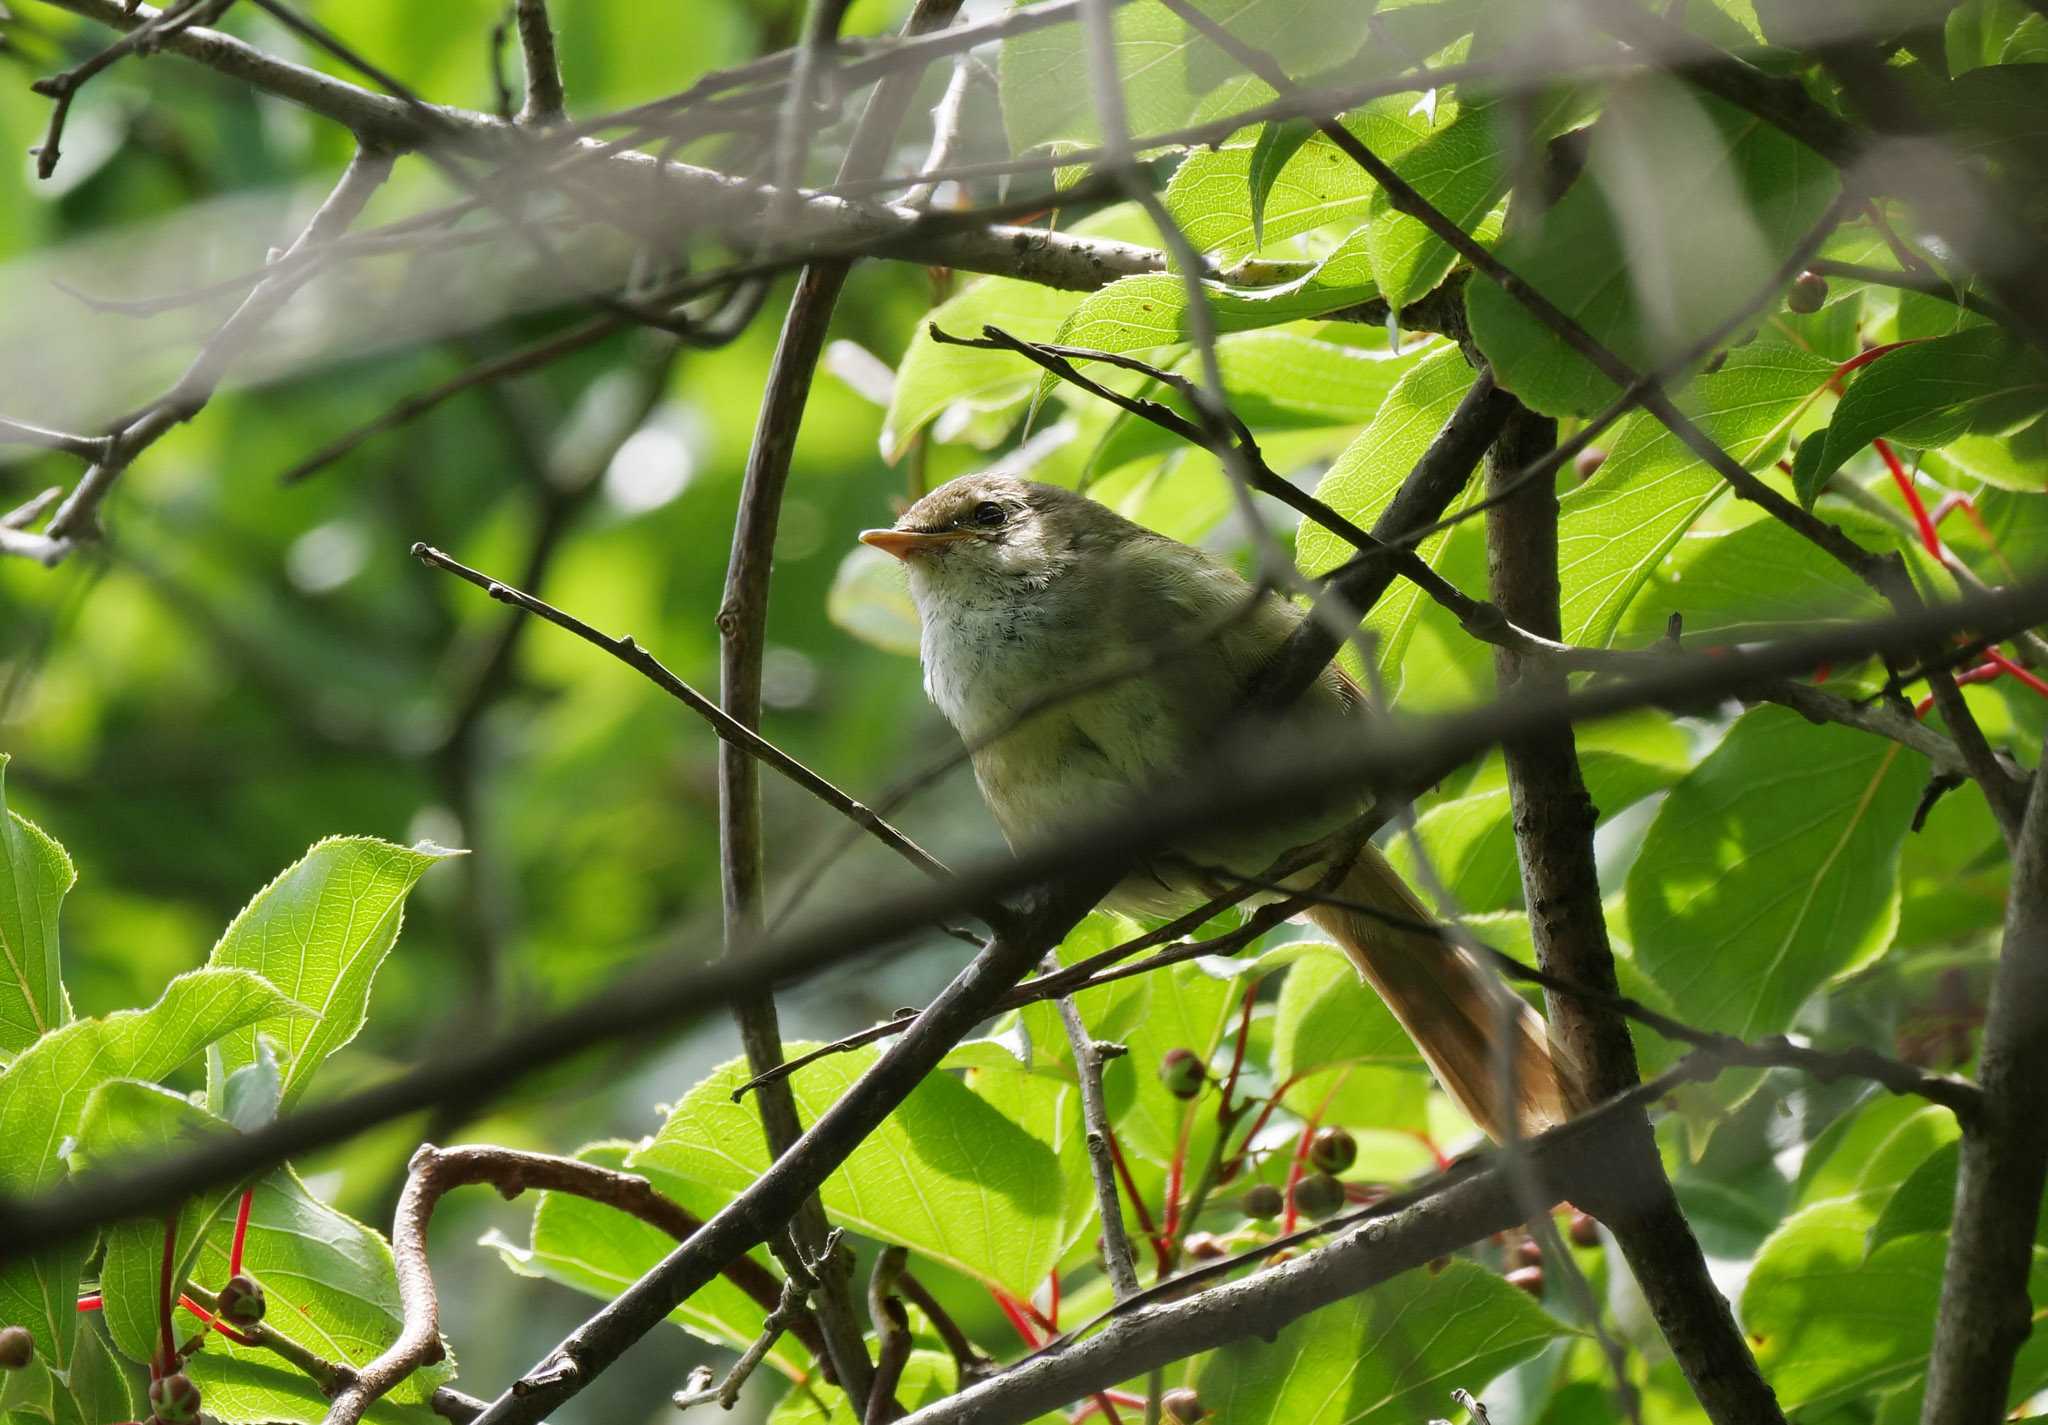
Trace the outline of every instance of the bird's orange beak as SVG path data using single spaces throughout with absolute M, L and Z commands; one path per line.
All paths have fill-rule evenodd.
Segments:
M 900 560 L 907 560 L 914 555 L 967 537 L 964 532 L 954 531 L 931 532 L 894 529 L 869 529 L 859 535 L 860 542 L 883 551 Z

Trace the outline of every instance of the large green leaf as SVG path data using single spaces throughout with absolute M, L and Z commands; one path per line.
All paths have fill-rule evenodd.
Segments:
M 1455 1261 L 1438 1273 L 1408 1272 L 1360 1296 L 1318 1310 L 1286 1327 L 1270 1345 L 1252 1340 L 1205 1356 L 1197 1367 L 1197 1384 L 1204 1406 L 1233 1425 L 1405 1425 L 1451 1411 L 1454 1387 L 1480 1394 L 1496 1376 L 1533 1355 L 1565 1329 L 1521 1292 L 1475 1262 Z
M 1184 1131 L 1189 1131 L 1189 1161 L 1201 1162 L 1215 1127 L 1215 1114 L 1171 1096 L 1158 1075 L 1163 1059 L 1172 1049 L 1187 1049 L 1205 1062 L 1215 1059 L 1234 1026 L 1234 1015 L 1242 999 L 1241 987 L 1209 975 L 1193 964 L 1182 964 L 1143 977 L 1143 990 L 1130 1006 L 1136 1018 L 1115 1036 L 1127 1045 L 1130 1053 L 1107 1064 L 1104 1073 L 1105 1100 L 1118 1135 L 1126 1151 L 1162 1164 L 1173 1158 Z M 1083 1008 L 1083 1017 L 1093 1037 L 1111 1037 Z
M 1627 881 L 1628 921 L 1636 959 L 1688 1022 L 1748 1036 L 1785 1030 L 1808 995 L 1828 980 L 1867 962 L 1883 950 L 1898 919 L 1898 853 L 1927 774 L 1925 759 L 1899 746 L 1844 727 L 1813 725 L 1787 709 L 1763 706 L 1741 717 L 1718 748 L 1669 794 L 1653 823 Z
M 1365 430 L 1339 455 L 1317 486 L 1316 496 L 1363 528 L 1371 528 L 1473 382 L 1473 372 L 1456 346 L 1445 346 L 1423 359 L 1397 383 Z M 1411 583 L 1397 578 L 1366 617 L 1365 626 L 1377 637 L 1381 675 L 1391 696 L 1400 689 L 1402 660 L 1424 594 Z M 1297 541 L 1297 559 L 1304 573 L 1319 576 L 1356 553 L 1348 542 L 1314 524 L 1304 522 Z M 1441 532 L 1420 542 L 1416 552 L 1433 567 L 1437 567 L 1447 543 Z
M 59 906 L 76 877 L 65 849 L 34 824 L 6 807 L 4 781 L 8 755 L 0 752 L 0 1063 L 30 1044 L 45 1033 L 70 1021 L 71 1011 L 61 978 L 58 932 Z
M 832 1217 L 883 1241 L 899 1243 L 1020 1295 L 1033 1290 L 1058 1256 L 1061 1227 L 1061 1192 L 1055 1150 L 995 1110 L 963 1083 L 947 1075 L 929 1075 L 826 1181 L 821 1196 Z M 769 1164 L 754 1106 L 732 1100 L 732 1090 L 749 1076 L 742 1061 L 723 1064 L 682 1098 L 650 1145 L 634 1154 L 627 1165 L 632 1171 L 661 1172 L 729 1195 L 746 1190 Z M 799 1113 L 806 1126 L 846 1093 L 879 1055 L 870 1048 L 825 1058 L 791 1076 Z M 811 1046 L 789 1046 L 793 1055 Z
M 62 1178 L 61 1146 L 76 1133 L 89 1097 L 98 1086 L 118 1078 L 161 1079 L 224 1035 L 258 1022 L 284 1022 L 309 1014 L 260 975 L 243 969 L 207 968 L 176 977 L 152 1007 L 72 1023 L 40 1039 L 0 1073 L 0 1142 L 10 1146 L 0 1157 L 0 1191 L 20 1197 L 49 1189 Z M 60 1370 L 68 1361 L 76 1329 L 75 1295 L 90 1242 L 74 1242 L 9 1260 L 0 1270 L 0 1318 L 26 1325 L 36 1334 L 38 1346 Z
M 225 1036 L 218 1062 L 209 1064 L 209 1082 L 256 1060 L 255 1033 L 264 1032 L 289 1056 L 283 1072 L 280 1108 L 290 1108 L 303 1094 L 319 1064 L 361 1031 L 375 974 L 398 937 L 406 897 L 427 868 L 455 853 L 425 844 L 408 849 L 371 837 L 325 839 L 261 890 L 235 918 L 212 951 L 209 965 L 256 970 L 300 1005 L 316 1011 L 311 1018 L 295 1011 Z
M 1155 0 L 1135 0 L 1114 13 L 1115 54 L 1131 136 L 1138 137 L 1184 125 L 1200 111 L 1202 96 L 1243 71 L 1226 53 Z M 1092 145 L 1102 138 L 1095 116 L 1085 25 L 1059 24 L 1007 40 L 1000 53 L 1000 89 L 1005 122 L 1014 150 Z M 1348 57 L 1358 45 L 1373 7 L 1350 0 L 1200 0 L 1199 7 L 1240 39 L 1271 52 L 1294 73 Z
M 1426 1126 L 1426 1103 L 1431 1081 L 1411 1040 L 1382 1001 L 1334 945 L 1310 949 L 1288 967 L 1272 1027 L 1271 1069 L 1276 1085 L 1285 1085 L 1281 1100 L 1296 1114 L 1358 1130 L 1416 1131 Z
M 1233 333 L 1218 340 L 1216 351 L 1231 409 L 1256 434 L 1355 426 L 1372 418 L 1393 386 L 1430 348 L 1421 341 L 1401 351 L 1339 344 L 1290 328 Z M 1153 423 L 1125 413 L 1111 425 L 1091 464 L 1098 474 L 1110 472 L 1131 461 L 1181 448 L 1185 442 Z M 1154 388 L 1143 393 L 1192 419 L 1192 408 L 1176 391 Z M 1199 356 L 1190 352 L 1172 364 L 1171 370 L 1198 383 L 1201 377 Z
M 1558 537 L 1563 635 L 1566 642 L 1599 646 L 1608 642 L 1629 604 L 1673 545 L 1725 488 L 1720 477 L 1653 416 L 1641 412 L 1626 419 L 1599 443 L 1610 454 L 1593 478 L 1562 496 Z M 1757 469 L 1776 457 L 1793 422 L 1826 385 L 1834 363 L 1787 345 L 1759 340 L 1730 352 L 1721 369 L 1694 379 L 1679 397 L 1679 405 L 1745 468 Z
M 545 1192 L 536 1201 L 529 1243 L 521 1246 L 495 1234 L 485 1239 L 517 1273 L 556 1281 L 609 1301 L 675 1249 L 676 1240 L 664 1231 L 620 1211 L 574 1195 Z M 676 1308 L 669 1319 L 701 1338 L 734 1349 L 744 1349 L 759 1333 L 766 1309 L 721 1275 Z M 636 1169 L 664 1193 L 702 1217 L 709 1217 L 725 1199 L 700 1185 L 667 1173 L 648 1161 Z M 622 1170 L 635 1145 L 603 1141 L 578 1150 L 578 1160 Z M 770 1352 L 767 1362 L 792 1377 L 802 1372 L 806 1353 L 786 1336 Z M 769 1254 L 757 1248 L 753 1260 L 767 1267 Z
M 1021 405 L 1036 386 L 1037 370 L 1011 353 L 943 345 L 930 338 L 930 326 L 956 336 L 978 337 L 985 325 L 995 325 L 1026 341 L 1051 341 L 1084 294 L 1061 291 L 1019 279 L 991 277 L 977 280 L 931 312 L 912 337 L 898 368 L 880 438 L 883 458 L 892 463 L 901 458 L 918 432 L 955 407 L 965 415 L 1003 411 Z M 1076 235 L 1156 244 L 1157 234 L 1134 203 L 1108 209 L 1073 226 Z M 991 444 L 1007 429 L 1007 421 L 976 443 Z
M 1496 250 L 1506 264 L 1638 372 L 1657 365 L 1688 347 L 1762 286 L 1787 251 L 1823 212 L 1839 185 L 1828 163 L 1769 124 L 1669 79 L 1654 77 L 1616 89 L 1594 130 L 1585 174 L 1537 225 L 1504 238 Z M 1619 390 L 1514 298 L 1489 281 L 1473 280 L 1466 297 L 1474 338 L 1504 386 L 1545 415 L 1588 415 L 1609 403 Z
M 82 1172 L 108 1169 L 197 1147 L 211 1136 L 233 1132 L 231 1126 L 172 1090 L 142 1080 L 118 1079 L 97 1088 L 81 1117 L 71 1166 Z M 148 1361 L 157 1343 L 165 1221 L 147 1219 L 120 1223 L 107 1230 L 99 1280 L 103 1317 L 114 1344 L 134 1360 Z M 187 1281 L 200 1257 L 206 1235 L 227 1205 L 240 1195 L 237 1187 L 204 1191 L 182 1205 L 176 1224 L 174 1281 Z
M 1963 435 L 2001 436 L 2033 421 L 2048 407 L 2048 368 L 2024 345 L 1997 326 L 1981 326 L 1901 347 L 1873 360 L 1853 376 L 1826 430 L 1806 440 L 1795 466 L 1796 486 L 1803 502 L 1810 505 L 1835 471 L 1873 439 L 1887 436 L 1911 448 L 1938 448 Z
M 382 1235 L 314 1197 L 294 1173 L 284 1168 L 256 1184 L 243 1266 L 265 1289 L 268 1305 L 265 1326 L 323 1359 L 359 1367 L 390 1346 L 404 1324 L 392 1251 Z M 207 1414 L 231 1425 L 277 1422 L 312 1425 L 323 1420 L 329 1403 L 312 1381 L 268 1350 L 240 1347 L 217 1335 L 209 1335 L 205 1348 L 189 1361 L 186 1370 L 203 1389 Z M 454 1376 L 453 1358 L 412 1373 L 369 1411 L 369 1420 L 420 1425 L 438 1419 L 425 1405 L 434 1389 Z M 217 1231 L 208 1237 L 193 1274 L 203 1282 L 219 1284 L 228 1278 L 228 1234 Z
M 1764 1245 L 1744 1288 L 1741 1313 L 1760 1365 L 1787 1410 L 1809 1410 L 1842 1403 L 1901 1386 L 1918 1387 L 1928 1362 L 1948 1240 L 1942 1233 L 1924 1233 L 1891 1239 L 1865 1256 L 1868 1211 L 1854 1202 L 1832 1202 L 1795 1213 Z M 2048 1341 L 2037 1331 L 2016 1360 L 2011 1404 L 2023 1399 L 2048 1379 Z M 2029 1292 L 2036 1301 L 2048 1299 L 2048 1251 L 2034 1249 Z

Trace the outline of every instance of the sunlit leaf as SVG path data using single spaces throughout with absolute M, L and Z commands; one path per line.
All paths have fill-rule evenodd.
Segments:
M 247 968 L 262 974 L 298 1004 L 316 1011 L 310 1018 L 296 1011 L 226 1036 L 216 1067 L 228 1075 L 256 1059 L 255 1033 L 270 1034 L 288 1057 L 279 1100 L 286 1109 L 301 1098 L 319 1064 L 361 1031 L 375 974 L 398 938 L 406 896 L 429 867 L 455 853 L 425 844 L 409 849 L 364 836 L 322 840 L 256 895 L 227 928 L 208 959 L 211 966 Z
M 1496 1376 L 1535 1353 L 1565 1329 L 1524 1294 L 1475 1262 L 1455 1261 L 1438 1273 L 1408 1272 L 1358 1297 L 1315 1311 L 1284 1328 L 1271 1344 L 1250 1340 L 1203 1357 L 1196 1381 L 1204 1406 L 1233 1425 L 1400 1425 L 1450 1412 L 1453 1387 L 1481 1394 Z
M 1692 1023 L 1748 1036 L 1785 1030 L 1807 996 L 1830 979 L 1866 963 L 1883 950 L 1898 919 L 1898 851 L 1927 775 L 1926 760 L 1900 746 L 1841 726 L 1815 726 L 1789 710 L 1763 706 L 1741 717 L 1720 745 L 1665 800 L 1628 878 L 1629 937 L 1639 963 Z
M 62 981 L 58 936 L 58 912 L 62 900 L 76 878 L 66 851 L 33 823 L 5 807 L 4 778 L 8 755 L 0 752 L 0 1061 L 29 1045 L 47 1031 L 67 1023 L 72 1014 Z
M 1055 1260 L 1059 1249 L 1062 1195 L 1055 1153 L 950 1075 L 928 1076 L 825 1182 L 821 1195 L 832 1217 L 881 1240 L 901 1243 L 982 1280 L 1028 1296 Z M 678 1103 L 651 1144 L 630 1157 L 629 1170 L 663 1173 L 732 1195 L 748 1189 L 768 1164 L 755 1105 L 731 1100 L 732 1089 L 749 1077 L 742 1061 L 722 1065 Z M 791 1075 L 800 1117 L 806 1125 L 843 1096 L 873 1063 L 880 1051 L 868 1048 L 825 1058 Z M 786 1045 L 792 1056 L 812 1046 Z

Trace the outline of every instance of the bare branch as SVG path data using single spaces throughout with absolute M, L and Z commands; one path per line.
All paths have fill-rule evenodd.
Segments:
M 1056 1002 L 1079 1080 L 1085 1139 L 1102 1227 L 1103 1255 L 1116 1300 L 1124 1300 L 1139 1290 L 1132 1247 L 1123 1220 L 1123 1210 L 1110 1148 L 1111 1128 L 1102 1085 L 1104 1046 L 1091 1038 L 1071 996 L 1061 996 Z M 1048 972 L 1060 969 L 1055 958 L 1047 961 Z
M 702 1226 L 701 1221 L 635 1175 L 576 1160 L 491 1146 L 470 1146 L 442 1149 L 427 1143 L 413 1154 L 391 1234 L 405 1324 L 394 1343 L 336 1388 L 323 1425 L 355 1425 L 371 1405 L 415 1371 L 442 1358 L 437 1296 L 428 1259 L 427 1231 L 440 1198 L 452 1188 L 487 1183 L 509 1200 L 532 1188 L 574 1195 L 623 1211 L 682 1240 Z M 754 1259 L 742 1256 L 727 1274 L 753 1298 L 780 1315 L 772 1318 L 776 1336 L 785 1328 L 797 1332 L 814 1351 L 819 1346 L 815 1325 Z
M 531 126 L 544 126 L 560 120 L 564 113 L 564 92 L 546 0 L 515 0 L 515 19 L 520 39 L 526 77 L 526 98 L 516 122 Z

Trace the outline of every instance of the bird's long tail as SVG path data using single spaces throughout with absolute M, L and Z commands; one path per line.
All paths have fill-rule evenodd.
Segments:
M 1443 1087 L 1488 1135 L 1499 1141 L 1510 1120 L 1504 1104 L 1498 1053 L 1500 1022 L 1485 970 L 1465 949 L 1354 909 L 1326 904 L 1310 910 L 1311 919 L 1335 940 L 1404 1026 Z M 1569 1117 L 1567 1084 L 1547 1037 L 1544 1020 L 1524 1005 L 1515 1018 L 1512 1041 L 1520 1134 L 1527 1137 Z M 1331 896 L 1378 910 L 1395 921 L 1434 923 L 1434 918 L 1376 849 L 1368 845 Z

